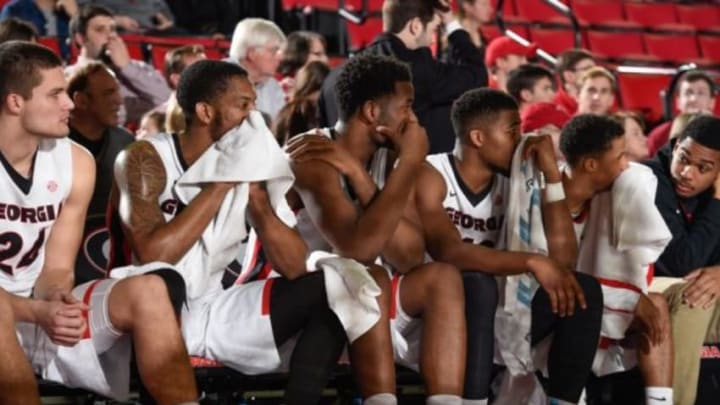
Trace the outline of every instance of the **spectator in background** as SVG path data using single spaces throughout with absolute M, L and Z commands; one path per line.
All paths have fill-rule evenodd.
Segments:
M 107 205 L 112 182 L 115 157 L 135 139 L 129 132 L 119 126 L 119 113 L 122 103 L 119 83 L 114 73 L 101 63 L 93 61 L 76 70 L 69 82 L 67 90 L 76 107 L 70 112 L 70 139 L 85 147 L 94 156 L 96 164 L 96 179 L 94 192 L 87 213 L 81 248 L 76 257 L 75 274 L 75 283 L 82 283 L 95 279 L 105 277 L 105 271 L 108 267 L 109 255 L 109 234 L 106 224 Z
M 296 85 L 296 75 L 298 70 L 312 62 L 317 61 L 327 64 L 328 62 L 325 39 L 319 34 L 308 31 L 296 31 L 287 36 L 287 43 L 283 58 L 278 68 L 278 73 L 281 77 L 280 83 L 288 100 L 292 98 L 292 94 Z
M 31 23 L 35 28 L 39 36 L 53 36 L 58 37 L 62 55 L 65 57 L 69 55 L 69 48 L 66 43 L 69 35 L 69 21 L 78 13 L 78 6 L 75 0 L 11 0 L 5 4 L 0 13 L 0 19 L 4 19 L 14 17 Z
M 164 0 L 76 0 L 81 7 L 87 5 L 96 5 L 105 7 L 112 11 L 117 25 L 129 33 L 142 33 L 152 35 L 179 35 L 186 34 L 186 31 L 175 26 L 173 14 Z
M 678 82 L 676 89 L 675 106 L 680 113 L 703 113 L 712 114 L 715 107 L 715 100 L 717 93 L 717 87 L 713 79 L 707 72 L 700 70 L 690 70 L 683 75 Z M 650 156 L 654 156 L 659 149 L 666 144 L 671 134 L 671 130 L 672 120 L 660 125 L 651 131 L 647 140 L 650 153 Z
M 672 120 L 672 124 L 670 128 L 670 135 L 669 140 L 672 140 L 678 138 L 685 128 L 691 121 L 699 116 L 704 115 L 701 113 L 682 113 Z
M 518 102 L 521 112 L 529 106 L 535 103 L 542 102 L 552 102 L 555 96 L 554 79 L 553 75 L 551 71 L 539 65 L 533 64 L 526 64 L 518 67 L 510 72 L 506 85 L 508 93 Z
M 578 91 L 578 105 L 577 114 L 609 115 L 615 102 L 615 94 L 617 90 L 616 79 L 610 71 L 600 66 L 596 66 L 584 72 L 580 77 L 577 83 Z
M 560 149 L 559 144 L 561 130 L 571 118 L 567 112 L 555 104 L 548 102 L 539 102 L 530 105 L 521 112 L 522 132 L 524 134 L 535 132 L 539 134 L 547 134 L 551 137 L 556 158 L 560 162 L 565 162 L 565 158 Z
M 143 116 L 140 122 L 140 125 L 135 134 L 135 139 L 138 140 L 146 138 L 165 131 L 165 126 L 166 114 L 158 111 L 150 111 Z
M 537 50 L 537 45 L 531 44 L 528 48 L 508 37 L 499 37 L 491 41 L 487 47 L 485 54 L 485 63 L 489 72 L 490 80 L 489 87 L 503 91 L 507 91 L 506 84 L 510 72 L 518 67 L 528 63 L 528 59 L 534 56 Z
M 163 103 L 157 106 L 154 110 L 159 112 L 166 113 L 169 105 L 174 98 L 177 87 L 181 74 L 187 67 L 196 62 L 207 58 L 203 45 L 187 45 L 172 49 L 165 54 L 164 63 L 164 69 L 163 73 L 168 85 L 172 90 L 170 97 Z
M 556 70 L 560 85 L 555 97 L 554 102 L 566 111 L 569 115 L 574 115 L 577 111 L 578 106 L 577 102 L 578 92 L 577 82 L 581 74 L 596 65 L 593 55 L 589 51 L 578 49 L 571 49 L 560 54 L 557 59 Z
M 70 76 L 83 66 L 93 61 L 101 61 L 111 68 L 121 83 L 121 92 L 124 108 L 121 112 L 120 121 L 121 125 L 127 122 L 138 122 L 144 113 L 165 102 L 168 98 L 171 92 L 165 80 L 159 72 L 145 62 L 131 59 L 126 44 L 117 33 L 116 24 L 113 13 L 106 8 L 98 6 L 89 6 L 80 10 L 77 16 L 71 21 L 71 30 L 73 39 L 80 48 L 80 52 L 77 62 L 73 65 L 67 67 L 65 73 Z
M 627 156 L 630 161 L 641 161 L 647 159 L 649 156 L 647 144 L 647 139 L 645 133 L 645 125 L 644 121 L 640 115 L 629 111 L 618 111 L 611 115 L 611 118 L 623 126 L 626 143 Z
M 487 72 L 484 66 L 482 53 L 472 42 L 469 34 L 454 17 L 445 1 L 435 0 L 385 0 L 383 7 L 383 32 L 362 53 L 390 56 L 408 64 L 411 70 L 415 96 L 413 104 L 413 109 L 421 125 L 426 129 L 430 142 L 430 153 L 450 152 L 456 142 L 450 118 L 450 109 L 453 101 L 469 89 L 485 86 L 487 82 Z M 335 85 L 343 66 L 331 72 L 324 84 L 319 102 L 321 118 L 320 126 L 332 126 L 338 121 L 338 109 L 336 104 Z M 445 24 L 448 45 L 446 62 L 436 61 L 430 50 L 430 44 L 441 22 Z
M 33 25 L 23 20 L 16 18 L 8 18 L 0 21 L 0 44 L 12 40 L 16 40 L 32 42 L 37 42 L 38 35 L 36 30 Z
M 168 104 L 165 116 L 165 122 L 164 124 L 166 133 L 177 134 L 181 134 L 185 132 L 186 128 L 186 122 L 184 114 L 176 98 L 173 97 Z
M 279 143 L 283 145 L 291 138 L 296 135 L 318 127 L 319 120 L 318 101 L 323 82 L 328 75 L 330 71 L 329 67 L 324 63 L 320 61 L 315 61 L 300 69 L 297 74 L 297 87 L 290 102 L 283 107 L 273 125 L 273 131 Z
M 285 95 L 279 83 L 274 77 L 280 64 L 286 43 L 286 38 L 281 29 L 271 21 L 258 18 L 246 18 L 238 23 L 233 34 L 228 61 L 239 64 L 247 71 L 250 82 L 254 84 L 256 95 L 256 109 L 260 111 L 268 118 L 268 122 L 272 122 L 285 104 Z
M 469 34 L 474 45 L 479 48 L 483 47 L 487 42 L 483 34 L 482 29 L 483 24 L 490 22 L 493 16 L 494 9 L 491 0 L 460 0 L 458 3 L 458 20 L 463 27 Z

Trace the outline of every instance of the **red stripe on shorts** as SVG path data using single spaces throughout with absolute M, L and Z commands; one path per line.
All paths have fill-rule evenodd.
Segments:
M 87 289 L 84 294 L 83 299 L 83 304 L 90 306 L 90 300 L 92 293 L 94 289 L 101 280 L 95 280 Z M 89 311 L 83 311 L 83 316 L 86 322 L 86 329 L 83 335 L 82 339 L 87 339 L 91 338 L 91 331 L 89 319 Z
M 270 314 L 270 304 L 272 287 L 274 282 L 274 278 L 269 278 L 265 283 L 262 294 L 262 298 L 261 315 L 266 316 Z
M 395 319 L 397 312 L 397 299 L 399 283 L 401 275 L 395 274 L 392 279 L 391 292 L 390 315 L 390 319 Z

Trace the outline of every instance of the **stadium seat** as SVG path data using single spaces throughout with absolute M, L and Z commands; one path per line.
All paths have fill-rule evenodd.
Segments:
M 574 38 L 574 32 L 569 29 L 536 28 L 535 28 L 530 28 L 530 37 L 532 41 L 536 43 L 544 50 L 552 54 L 557 54 L 575 47 Z
M 641 25 L 635 22 L 625 20 L 623 6 L 622 2 L 611 0 L 574 0 L 572 3 L 572 8 L 581 25 L 585 27 L 628 29 L 642 29 Z
M 348 34 L 348 40 L 351 51 L 357 51 L 365 47 L 371 43 L 375 37 L 382 32 L 382 19 L 378 17 L 371 17 L 366 19 L 364 23 L 360 25 L 347 21 L 346 26 Z
M 700 55 L 695 35 L 678 33 L 672 34 L 658 34 L 644 33 L 643 37 L 647 51 L 651 55 L 655 56 L 659 59 L 665 61 L 671 61 L 680 64 L 699 59 Z
M 309 7 L 316 10 L 331 11 L 337 11 L 338 7 L 338 0 L 282 0 L 281 5 L 283 10 L 287 11 L 291 11 L 304 8 Z
M 624 3 L 627 20 L 635 22 L 641 25 L 647 29 L 670 31 L 693 31 L 694 29 L 691 25 L 679 23 L 674 3 L 647 3 L 627 2 Z
M 601 57 L 613 59 L 627 59 L 649 61 L 654 61 L 658 59 L 651 56 L 646 55 L 643 43 L 642 34 L 637 32 L 608 32 L 592 30 L 586 31 L 588 47 L 591 51 Z
M 485 38 L 489 41 L 503 35 L 496 24 L 487 24 L 482 27 L 482 31 Z M 528 28 L 524 25 L 518 24 L 506 24 L 506 29 L 509 29 L 526 39 L 530 37 Z
M 680 22 L 691 25 L 697 30 L 702 31 L 711 31 L 720 33 L 720 6 L 714 5 L 677 5 L 676 8 Z
M 703 57 L 714 61 L 716 65 L 720 65 L 720 36 L 702 35 L 698 35 L 698 40 Z
M 569 25 L 569 19 L 541 0 L 515 0 L 515 6 L 517 11 L 517 15 L 523 19 L 529 21 L 543 24 L 560 25 Z
M 618 80 L 618 87 L 620 95 L 620 103 L 624 109 L 641 112 L 646 118 L 647 122 L 657 122 L 662 116 L 662 105 L 660 93 L 667 87 L 671 79 L 671 75 L 667 74 L 648 74 L 626 73 L 618 72 L 616 76 Z
M 57 55 L 61 55 L 61 52 L 60 45 L 58 37 L 52 36 L 48 36 L 46 37 L 42 37 L 38 38 L 38 42 L 54 51 Z
M 368 12 L 375 14 L 379 14 L 382 10 L 383 0 L 368 0 Z M 345 6 L 348 10 L 354 11 L 358 11 L 362 9 L 363 0 L 344 0 Z M 335 2 L 337 8 L 337 0 Z M 329 1 L 331 0 L 324 0 Z

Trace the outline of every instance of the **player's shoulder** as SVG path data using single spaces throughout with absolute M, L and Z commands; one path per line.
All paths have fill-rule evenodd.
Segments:
M 72 157 L 73 165 L 76 169 L 81 171 L 90 170 L 95 171 L 95 160 L 92 154 L 86 148 L 74 141 L 67 139 L 69 145 L 70 151 Z

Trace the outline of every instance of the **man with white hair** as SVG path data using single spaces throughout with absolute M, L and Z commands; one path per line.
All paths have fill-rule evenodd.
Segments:
M 278 113 L 285 104 L 285 96 L 279 83 L 274 77 L 281 60 L 286 41 L 286 37 L 280 28 L 269 20 L 258 18 L 245 18 L 237 24 L 233 34 L 228 61 L 239 64 L 247 71 L 249 80 L 254 84 L 257 97 L 256 102 L 256 109 L 262 112 L 269 120 L 274 120 Z

